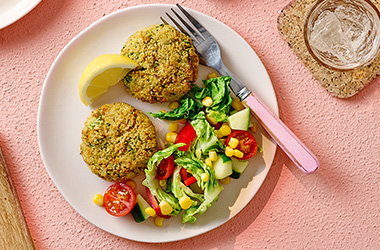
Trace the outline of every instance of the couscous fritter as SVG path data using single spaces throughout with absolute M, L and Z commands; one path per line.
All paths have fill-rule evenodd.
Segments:
M 134 177 L 143 172 L 149 159 L 157 151 L 156 135 L 154 126 L 147 116 L 141 111 L 126 103 L 115 103 L 111 104 L 106 104 L 93 111 L 86 121 L 82 133 L 82 142 L 80 146 L 81 154 L 91 171 L 107 181 L 120 181 Z
M 127 56 L 137 62 L 140 66 L 128 73 L 124 79 L 124 83 L 129 93 L 138 99 L 151 103 L 171 101 L 177 101 L 189 91 L 193 82 L 196 81 L 198 73 L 199 59 L 190 37 L 180 32 L 170 25 L 161 24 L 151 26 L 135 33 L 129 38 L 122 49 L 121 54 Z

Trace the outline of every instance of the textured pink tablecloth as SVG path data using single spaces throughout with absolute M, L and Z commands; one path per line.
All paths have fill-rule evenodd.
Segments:
M 40 249 L 115 249 L 119 248 L 142 249 L 156 248 L 231 249 L 283 249 L 298 249 L 302 248 L 379 249 L 380 242 L 380 78 L 376 80 L 355 97 L 343 101 L 329 95 L 318 83 L 290 50 L 277 31 L 276 20 L 280 11 L 290 0 L 179 0 L 181 4 L 212 16 L 233 28 L 255 49 L 270 74 L 278 99 L 281 117 L 321 160 L 321 169 L 314 175 L 303 175 L 279 149 L 277 153 L 272 168 L 260 191 L 243 211 L 223 226 L 196 238 L 167 244 L 145 244 L 122 239 L 105 232 L 90 224 L 74 211 L 57 190 L 48 176 L 41 159 L 37 142 L 36 123 L 39 98 L 44 79 L 52 62 L 66 43 L 82 30 L 97 19 L 118 9 L 140 4 L 156 3 L 160 1 L 116 0 L 77 1 L 73 0 L 44 0 L 30 13 L 14 24 L 0 31 L 0 140 L 11 175 L 16 187 L 35 245 Z

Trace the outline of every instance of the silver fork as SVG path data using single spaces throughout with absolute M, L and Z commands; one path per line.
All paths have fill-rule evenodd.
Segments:
M 306 173 L 314 173 L 319 167 L 319 161 L 314 155 L 294 134 L 261 100 L 253 93 L 245 87 L 245 86 L 223 63 L 219 46 L 215 38 L 191 15 L 182 7 L 178 4 L 175 4 L 178 8 L 188 20 L 188 22 L 172 8 L 171 9 L 175 16 L 182 24 L 181 26 L 169 13 L 165 13 L 168 17 L 180 31 L 191 37 L 203 64 L 213 68 L 221 74 L 232 77 L 230 87 L 234 94 L 242 101 L 244 105 L 250 108 L 251 112 L 276 142 L 302 171 Z M 161 17 L 161 19 L 164 23 L 168 24 L 165 19 Z M 190 32 L 189 34 L 186 29 Z

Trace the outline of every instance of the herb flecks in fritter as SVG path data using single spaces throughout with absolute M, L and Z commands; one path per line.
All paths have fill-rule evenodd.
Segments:
M 124 55 L 129 57 L 138 63 L 139 67 L 129 72 L 124 79 L 124 83 L 128 92 L 138 99 L 149 103 L 174 101 L 178 100 L 188 92 L 191 88 L 192 83 L 196 81 L 198 72 L 199 60 L 198 56 L 190 38 L 169 25 L 160 24 L 151 26 L 135 33 L 128 39 L 121 52 Z
M 155 129 L 153 124 L 143 112 L 126 103 L 115 103 L 111 104 L 106 104 L 93 111 L 86 121 L 82 133 L 81 155 L 93 173 L 108 181 L 120 181 L 137 176 L 146 168 L 146 164 L 149 159 L 157 150 Z

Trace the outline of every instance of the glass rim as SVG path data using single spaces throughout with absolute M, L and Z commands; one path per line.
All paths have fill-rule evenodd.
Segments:
M 322 61 L 314 52 L 309 42 L 308 32 L 309 28 L 308 27 L 309 21 L 311 16 L 314 12 L 322 3 L 328 1 L 332 1 L 330 0 L 317 0 L 310 9 L 307 14 L 304 23 L 303 31 L 304 41 L 306 45 L 308 51 L 311 55 L 313 59 L 315 59 L 318 63 L 327 68 L 337 71 L 342 71 L 340 72 L 348 71 L 363 67 L 371 63 L 378 56 L 380 49 L 380 39 L 379 41 L 376 49 L 374 55 L 365 61 L 365 62 L 353 67 L 349 68 L 341 68 L 332 66 Z M 380 22 L 380 12 L 378 8 L 369 0 L 352 0 L 354 1 L 360 1 L 365 2 L 370 5 L 370 7 L 374 10 L 378 17 Z M 348 1 L 346 0 L 341 0 L 344 1 Z

